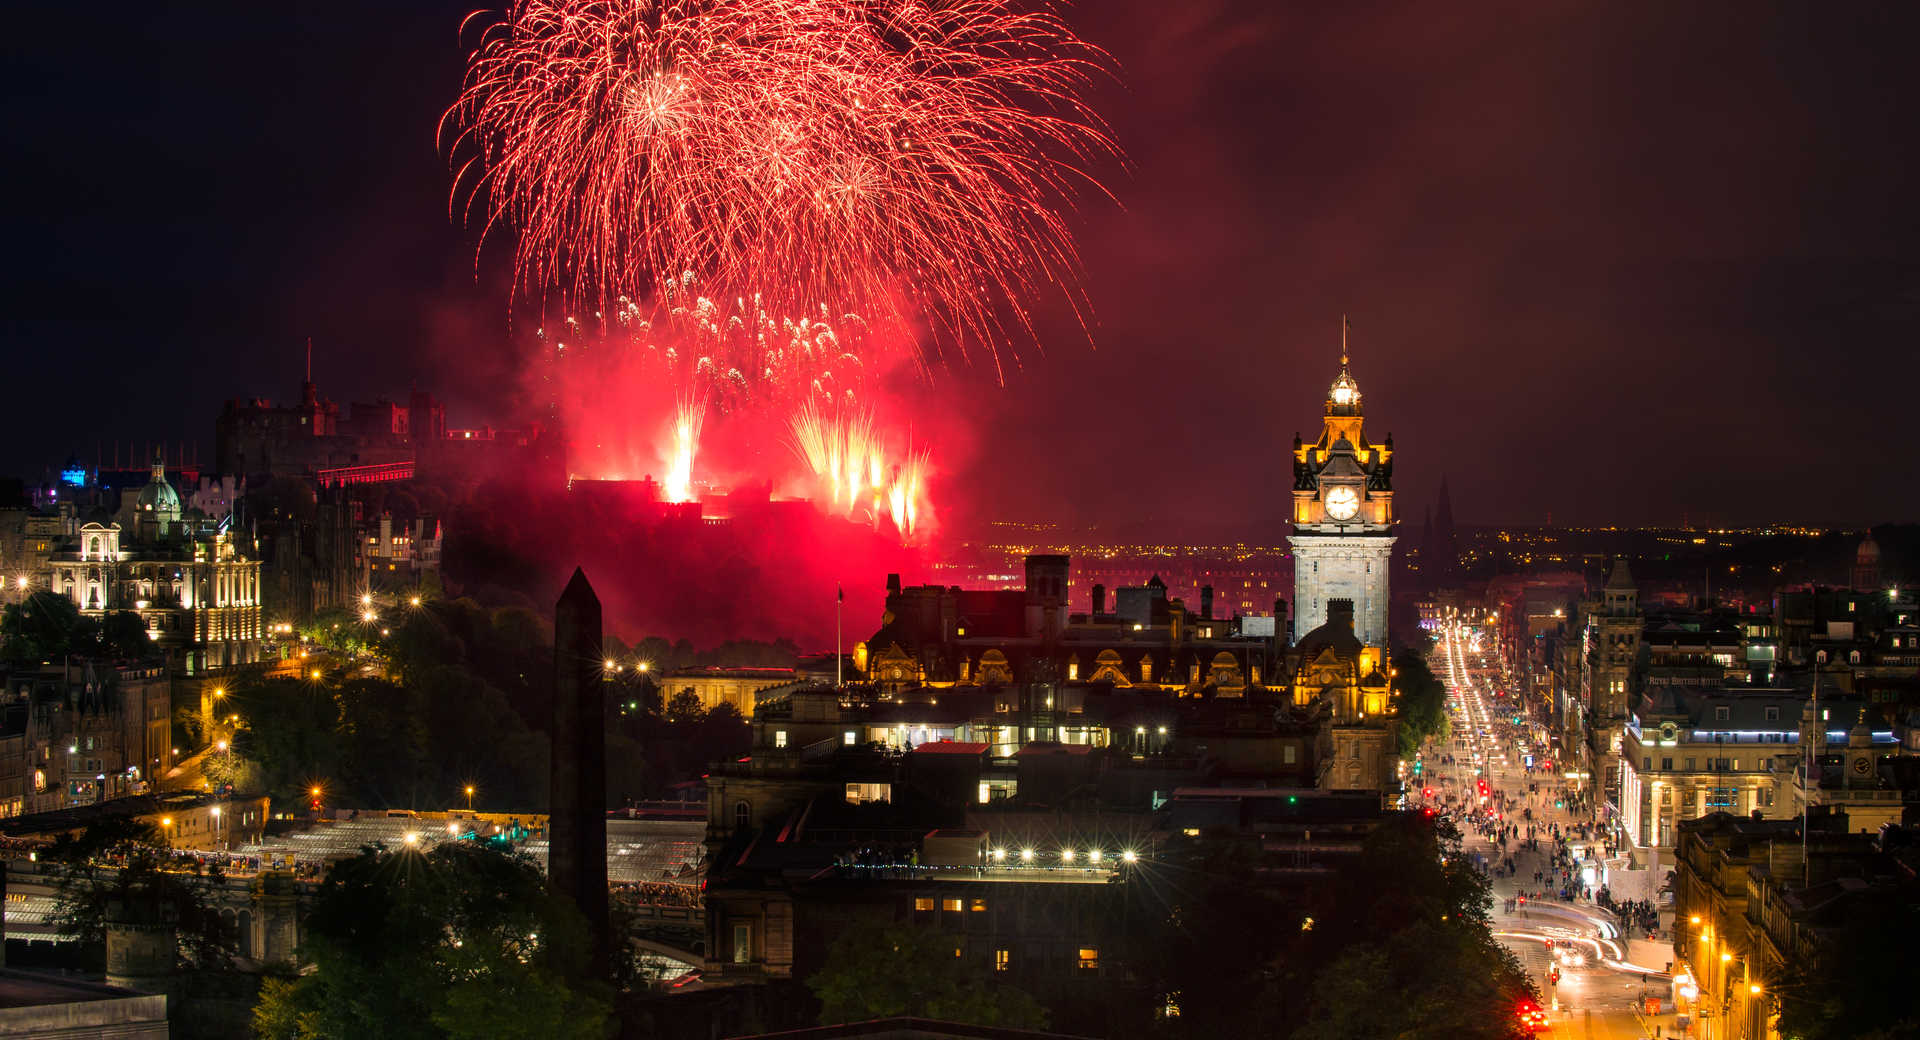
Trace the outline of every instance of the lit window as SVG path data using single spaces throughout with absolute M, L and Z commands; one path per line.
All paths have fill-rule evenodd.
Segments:
M 1010 950 L 1006 949 L 997 949 L 994 954 L 994 969 L 998 972 L 1004 972 L 1009 970 L 1010 960 Z
M 970 909 L 974 912 L 984 912 L 987 908 L 985 899 L 980 898 L 971 899 Z
M 774 746 L 777 748 L 784 748 L 788 746 L 788 735 L 786 730 L 777 730 L 774 735 Z
M 856 741 L 856 731 L 845 731 L 843 734 L 843 744 L 846 746 L 853 746 Z
M 1098 968 L 1099 954 L 1097 947 L 1080 947 L 1078 953 L 1078 967 L 1091 970 Z
M 914 909 L 918 912 L 932 912 L 935 908 L 935 900 L 931 897 L 916 897 L 914 901 Z
M 947 898 L 942 901 L 942 909 L 951 912 L 960 912 L 963 908 L 963 901 L 959 898 Z

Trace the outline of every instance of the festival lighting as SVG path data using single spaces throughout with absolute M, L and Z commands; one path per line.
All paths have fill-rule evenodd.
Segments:
M 658 291 L 690 270 L 711 284 L 713 299 L 765 298 L 776 312 L 802 315 L 825 300 L 901 332 L 923 324 L 990 349 L 1006 339 L 1001 314 L 1012 314 L 1025 334 L 1023 301 L 1050 285 L 1072 287 L 1080 263 L 1061 206 L 1091 183 L 1084 166 L 1117 150 L 1079 95 L 1108 59 L 1048 11 L 1023 11 L 1007 0 L 948 0 L 936 6 L 900 0 L 757 0 L 693 4 L 654 0 L 524 0 L 482 31 L 471 55 L 461 96 L 442 121 L 457 165 L 456 187 L 489 230 L 515 228 L 515 274 L 526 290 L 587 301 Z

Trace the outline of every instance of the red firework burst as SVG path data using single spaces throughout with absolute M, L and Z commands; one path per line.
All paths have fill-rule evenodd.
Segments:
M 622 293 L 651 297 L 684 271 L 695 271 L 719 298 L 761 296 L 776 313 L 809 314 L 824 306 L 910 329 L 924 322 L 944 343 L 985 345 L 998 365 L 1011 331 L 1031 338 L 1025 306 L 1050 283 L 1079 308 L 1078 261 L 1063 210 L 1080 190 L 1098 185 L 1086 172 L 1092 161 L 1116 154 L 1110 138 L 1080 96 L 1107 60 L 1048 10 L 1023 10 L 1008 0 L 521 0 L 485 30 L 472 54 L 462 95 L 445 119 L 460 166 L 455 190 L 490 233 L 503 224 L 517 229 L 516 274 L 524 289 L 603 303 Z

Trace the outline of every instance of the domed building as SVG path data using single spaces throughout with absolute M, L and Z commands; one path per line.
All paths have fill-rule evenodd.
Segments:
M 132 508 L 132 517 L 138 539 L 156 541 L 170 537 L 181 518 L 182 508 L 180 496 L 166 477 L 164 459 L 156 455 L 150 481 L 139 493 Z
M 260 562 L 246 558 L 223 527 L 185 518 L 181 497 L 167 477 L 164 462 L 156 458 L 150 481 L 135 495 L 124 497 L 117 517 L 98 507 L 79 517 L 72 532 L 49 558 L 49 590 L 70 599 L 84 615 L 99 617 L 126 610 L 139 615 L 157 649 L 167 652 L 181 671 L 190 674 L 258 661 L 262 637 Z
M 1878 591 L 1880 584 L 1879 574 L 1881 551 L 1870 530 L 1867 535 L 1857 548 L 1855 560 L 1851 575 L 1851 589 L 1863 591 Z

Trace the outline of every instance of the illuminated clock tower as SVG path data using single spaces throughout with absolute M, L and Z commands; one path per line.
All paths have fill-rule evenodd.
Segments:
M 1330 600 L 1351 600 L 1355 635 L 1367 647 L 1387 649 L 1388 571 L 1396 521 L 1391 480 L 1393 450 L 1391 434 L 1379 446 L 1368 442 L 1363 427 L 1362 397 L 1349 370 L 1346 321 L 1343 317 L 1341 369 L 1326 398 L 1323 429 L 1316 443 L 1304 443 L 1297 433 L 1294 444 L 1293 535 L 1289 537 L 1295 568 L 1294 636 L 1297 640 L 1326 622 Z

